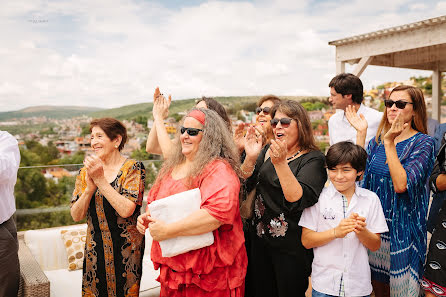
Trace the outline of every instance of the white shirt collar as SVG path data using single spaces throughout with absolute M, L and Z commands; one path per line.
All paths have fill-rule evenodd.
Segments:
M 331 181 L 327 189 L 328 193 L 330 198 L 333 199 L 336 197 L 340 197 L 344 195 L 338 191 L 333 184 Z M 362 197 L 366 198 L 369 195 L 366 190 L 362 188 L 357 185 L 355 185 L 355 191 L 353 195 L 354 196 L 358 197 Z

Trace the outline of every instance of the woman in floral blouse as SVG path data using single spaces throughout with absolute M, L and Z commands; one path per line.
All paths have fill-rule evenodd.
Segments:
M 303 210 L 315 204 L 323 188 L 327 178 L 324 155 L 319 151 L 314 141 L 311 124 L 305 109 L 296 101 L 286 100 L 275 105 L 271 112 L 272 119 L 271 123 L 275 137 L 270 144 L 262 148 L 262 141 L 255 133 L 254 128 L 249 129 L 246 138 L 245 150 L 247 155 L 242 170 L 243 177 L 248 178 L 250 184 L 256 184 L 256 196 L 253 223 L 254 227 L 250 229 L 251 248 L 248 252 L 252 267 L 251 276 L 256 283 L 255 296 L 304 296 L 308 286 L 308 278 L 311 273 L 312 251 L 304 248 L 301 242 L 301 228 L 298 223 Z M 252 179 L 257 179 L 257 182 L 252 183 Z
M 87 221 L 87 236 L 85 248 L 85 256 L 83 265 L 82 296 L 104 296 L 113 297 L 130 296 L 135 297 L 139 296 L 140 283 L 142 274 L 142 262 L 144 251 L 144 236 L 137 231 L 136 226 L 144 192 L 145 168 L 141 162 L 124 157 L 121 153 L 127 139 L 127 132 L 125 126 L 118 120 L 111 118 L 94 119 L 90 124 L 91 144 L 94 154 L 84 159 L 84 165 L 76 179 L 76 184 L 71 203 L 71 214 L 74 221 L 79 221 L 86 217 Z

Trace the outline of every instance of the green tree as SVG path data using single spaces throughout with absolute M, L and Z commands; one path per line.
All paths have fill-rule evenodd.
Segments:
M 137 150 L 136 150 L 131 153 L 131 158 L 137 160 L 141 161 L 153 159 L 153 156 L 145 151 L 145 148 L 141 148 Z
M 16 204 L 17 208 L 32 208 L 44 205 L 44 199 L 48 194 L 46 180 L 45 178 L 39 169 L 22 169 L 18 171 L 17 181 L 15 186 L 15 190 Z
M 89 124 L 81 124 L 81 136 L 85 136 L 89 134 L 90 134 L 90 128 Z
M 183 118 L 183 116 L 177 113 L 175 113 L 170 116 L 173 117 L 177 123 L 178 122 L 182 120 L 181 119 Z
M 44 165 L 48 164 L 53 160 L 58 158 L 59 156 L 59 152 L 52 142 L 49 142 L 47 146 L 44 146 L 39 143 L 38 142 L 33 140 L 30 140 L 25 142 L 25 146 L 29 152 L 34 153 L 37 157 L 38 158 L 33 157 L 33 161 L 34 163 L 26 165 L 26 166 L 35 165 Z
M 137 116 L 132 119 L 133 121 L 142 125 L 145 127 L 147 126 L 147 120 L 148 120 L 147 116 L 137 115 L 139 116 Z

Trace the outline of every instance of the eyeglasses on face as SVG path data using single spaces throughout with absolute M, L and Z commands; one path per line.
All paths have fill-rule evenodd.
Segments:
M 255 110 L 257 115 L 261 114 L 259 113 L 263 111 L 264 114 L 267 115 L 270 113 L 271 109 L 270 107 L 266 107 L 262 108 L 261 107 L 257 107 Z
M 273 128 L 276 128 L 277 125 L 280 121 L 281 126 L 284 128 L 288 128 L 290 126 L 291 122 L 294 119 L 288 118 L 283 118 L 279 119 L 275 118 L 270 121 Z
M 403 109 L 405 108 L 407 104 L 413 104 L 412 102 L 408 102 L 403 100 L 399 100 L 395 101 L 388 99 L 389 100 L 384 100 L 384 103 L 387 108 L 390 108 L 395 104 L 398 109 Z
M 180 130 L 181 134 L 184 134 L 187 130 L 187 134 L 190 136 L 197 136 L 200 131 L 204 131 L 202 129 L 194 128 L 188 128 L 181 126 Z

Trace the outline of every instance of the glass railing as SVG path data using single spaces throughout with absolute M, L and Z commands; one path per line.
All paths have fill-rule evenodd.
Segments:
M 70 201 L 74 190 L 75 180 L 78 173 L 83 164 L 66 164 L 62 165 L 24 166 L 19 168 L 17 181 L 15 189 L 16 206 L 17 210 L 14 216 L 18 231 L 47 228 L 61 226 L 71 225 L 86 222 L 74 222 L 70 214 Z M 144 160 L 143 162 L 146 169 L 146 184 L 144 196 L 144 200 L 146 200 L 147 194 L 158 173 L 162 163 L 162 160 Z M 142 208 L 145 209 L 145 202 Z

